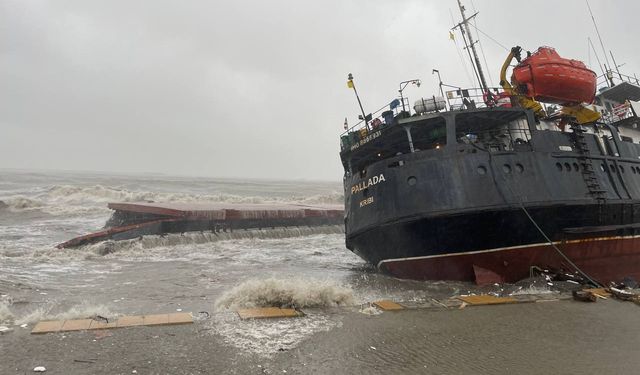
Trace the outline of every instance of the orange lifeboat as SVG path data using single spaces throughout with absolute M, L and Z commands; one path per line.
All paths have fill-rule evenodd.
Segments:
M 540 47 L 537 51 L 523 60 L 513 69 L 512 82 L 522 94 L 541 102 L 559 104 L 568 106 L 594 102 L 597 76 L 592 70 L 588 69 L 583 62 L 560 57 L 552 47 Z

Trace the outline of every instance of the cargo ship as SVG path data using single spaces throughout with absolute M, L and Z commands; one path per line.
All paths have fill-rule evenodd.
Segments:
M 440 83 L 440 95 L 415 101 L 414 112 L 406 108 L 406 98 L 395 99 L 377 112 L 367 115 L 362 111 L 362 121 L 342 133 L 340 155 L 344 170 L 346 247 L 382 271 L 396 277 L 424 280 L 499 281 L 511 282 L 528 277 L 533 269 L 549 267 L 579 273 L 600 284 L 630 277 L 640 280 L 640 120 L 640 84 L 635 77 L 626 76 L 605 65 L 600 77 L 581 62 L 561 57 L 552 47 L 542 47 L 524 56 L 520 47 L 514 47 L 507 56 L 500 72 L 500 88 L 487 87 L 463 7 L 459 2 L 463 21 L 457 25 L 473 53 L 479 88 L 460 88 Z M 348 84 L 356 93 L 353 78 L 350 73 Z

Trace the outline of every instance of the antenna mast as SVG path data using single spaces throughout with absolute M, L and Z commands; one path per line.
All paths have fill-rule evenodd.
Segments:
M 457 0 L 461 14 L 462 18 L 462 22 L 458 26 L 464 25 L 466 33 L 469 39 L 469 43 L 474 57 L 476 69 L 478 74 L 479 81 L 481 88 L 484 92 L 488 91 L 488 87 L 482 69 L 479 57 L 474 44 L 478 41 L 473 41 L 472 35 L 470 29 L 468 22 L 470 18 L 474 17 L 478 13 L 476 13 L 469 18 L 466 18 L 465 13 L 465 9 L 461 2 L 461 0 Z

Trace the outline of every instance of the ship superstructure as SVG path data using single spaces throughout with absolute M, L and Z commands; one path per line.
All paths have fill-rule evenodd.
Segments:
M 598 281 L 620 280 L 628 275 L 640 279 L 640 121 L 640 84 L 636 78 L 608 71 L 600 79 L 580 61 L 563 58 L 552 47 L 542 47 L 523 58 L 519 47 L 514 47 L 505 61 L 501 74 L 501 87 L 489 88 L 482 80 L 479 88 L 450 88 L 443 97 L 424 98 L 416 101 L 413 112 L 404 110 L 398 99 L 342 134 L 340 155 L 344 168 L 346 246 L 382 270 L 398 277 L 418 279 L 474 280 L 487 273 L 506 282 L 528 277 L 531 267 L 552 267 L 580 271 Z M 517 62 L 508 80 L 506 70 L 515 58 Z

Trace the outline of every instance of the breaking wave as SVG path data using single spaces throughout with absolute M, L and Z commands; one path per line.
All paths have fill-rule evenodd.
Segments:
M 9 324 L 13 323 L 14 319 L 14 316 L 9 307 L 11 306 L 10 302 L 4 301 L 0 301 L 0 324 Z
M 34 209 L 40 208 L 44 206 L 44 203 L 37 200 L 32 199 L 22 196 L 15 196 L 13 197 L 3 199 L 5 200 L 0 200 L 0 207 L 5 207 L 13 211 L 25 210 Z
M 287 203 L 310 204 L 342 204 L 344 195 L 340 192 L 307 196 L 268 197 L 264 196 L 244 196 L 224 193 L 210 194 L 201 194 L 181 192 L 161 192 L 128 190 L 124 188 L 99 185 L 87 186 L 55 185 L 44 190 L 28 196 L 22 195 L 16 195 L 0 198 L 10 210 L 21 211 L 37 209 L 54 215 L 61 214 L 86 213 L 91 212 L 109 212 L 105 204 L 109 202 L 138 202 L 142 201 L 165 202 L 196 202 L 235 203 Z
M 326 281 L 306 279 L 282 279 L 271 278 L 262 280 L 256 279 L 248 280 L 226 292 L 215 302 L 216 311 L 230 309 L 264 307 L 292 307 L 296 308 L 311 307 L 324 307 L 354 305 L 354 298 L 352 289 L 337 284 L 331 281 Z
M 106 255 L 121 252 L 151 249 L 162 247 L 173 247 L 181 245 L 192 245 L 231 240 L 252 239 L 274 239 L 298 237 L 321 234 L 340 234 L 345 232 L 343 226 L 335 225 L 330 226 L 310 227 L 294 227 L 270 229 L 261 229 L 243 230 L 231 232 L 194 232 L 182 234 L 154 235 L 144 236 L 138 239 L 115 241 L 112 240 L 90 245 L 86 245 L 81 248 L 90 254 Z M 76 252 L 75 248 L 68 251 Z
M 88 302 L 83 302 L 64 311 L 55 312 L 56 306 L 52 303 L 41 306 L 14 320 L 16 325 L 35 323 L 42 320 L 64 320 L 84 318 L 93 318 L 98 316 L 107 318 L 110 320 L 120 315 L 111 311 L 107 306 L 99 304 L 95 305 Z

